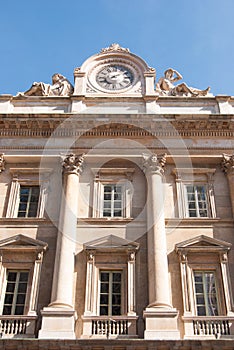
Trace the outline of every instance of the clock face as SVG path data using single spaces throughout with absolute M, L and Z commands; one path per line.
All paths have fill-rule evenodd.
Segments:
M 96 78 L 96 82 L 103 88 L 109 90 L 119 90 L 124 89 L 131 85 L 133 81 L 134 77 L 133 74 L 129 69 L 124 66 L 120 65 L 109 65 L 102 69 L 98 72 Z

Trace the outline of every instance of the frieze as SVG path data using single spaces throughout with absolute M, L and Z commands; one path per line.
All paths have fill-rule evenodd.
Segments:
M 103 124 L 103 121 L 91 120 L 86 118 L 77 118 L 73 116 L 72 122 L 70 119 L 70 115 L 66 115 L 62 118 L 58 117 L 48 117 L 48 116 L 37 118 L 37 116 L 27 118 L 24 114 L 24 118 L 20 116 L 0 119 L 0 137 L 50 137 L 53 133 L 55 137 L 74 136 L 105 136 L 107 137 L 111 136 L 116 137 L 122 136 L 133 137 L 148 137 L 175 136 L 188 137 L 192 136 L 197 137 L 234 137 L 234 124 L 232 120 L 209 119 L 205 120 L 176 120 L 174 116 L 168 115 L 167 117 L 170 121 L 164 120 L 160 120 L 160 115 L 155 122 L 148 116 L 143 116 L 139 119 L 128 117 L 128 125 L 124 116 L 118 116 L 118 124 L 114 123 L 110 125 L 110 120 L 108 117 L 108 124 Z

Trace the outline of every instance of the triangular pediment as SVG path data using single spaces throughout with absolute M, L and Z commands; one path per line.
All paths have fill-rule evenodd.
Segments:
M 48 244 L 42 241 L 35 239 L 29 237 L 21 234 L 20 234 L 1 240 L 0 241 L 0 250 L 4 249 L 5 250 L 21 249 L 40 250 L 46 250 L 48 245 Z
M 114 235 L 109 235 L 95 240 L 93 240 L 84 244 L 84 249 L 87 250 L 103 250 L 108 251 L 106 250 L 121 249 L 123 250 L 128 249 L 126 250 L 132 249 L 136 250 L 139 248 L 139 244 L 135 242 L 127 240 L 128 239 L 121 238 Z
M 212 250 L 229 250 L 231 247 L 231 243 L 211 237 L 209 237 L 204 235 L 200 235 L 191 239 L 186 240 L 176 244 L 176 249 L 177 251 L 184 250 Z

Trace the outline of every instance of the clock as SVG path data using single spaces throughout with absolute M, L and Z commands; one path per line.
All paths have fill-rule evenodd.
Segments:
M 117 90 L 125 89 L 131 85 L 134 79 L 133 73 L 130 70 L 130 69 L 122 65 L 114 64 L 110 65 L 108 65 L 103 68 L 98 72 L 97 73 L 96 78 L 96 82 L 97 82 L 99 86 L 110 91 Z

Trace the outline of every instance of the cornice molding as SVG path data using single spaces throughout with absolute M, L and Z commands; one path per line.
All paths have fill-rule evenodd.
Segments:
M 179 135 L 183 137 L 221 137 L 225 138 L 234 136 L 234 118 L 210 118 L 204 119 L 196 118 L 189 120 L 180 120 L 172 116 L 155 116 L 155 115 L 139 118 L 128 116 L 127 119 L 122 116 L 118 116 L 118 125 L 112 115 L 97 120 L 96 118 L 90 119 L 90 116 L 73 116 L 50 118 L 47 114 L 44 118 L 30 117 L 19 118 L 21 117 L 0 118 L 0 137 L 41 137 L 45 138 L 49 137 L 53 134 L 56 137 L 82 136 L 89 137 L 104 137 L 118 137 L 122 136 L 127 137 L 171 137 Z

